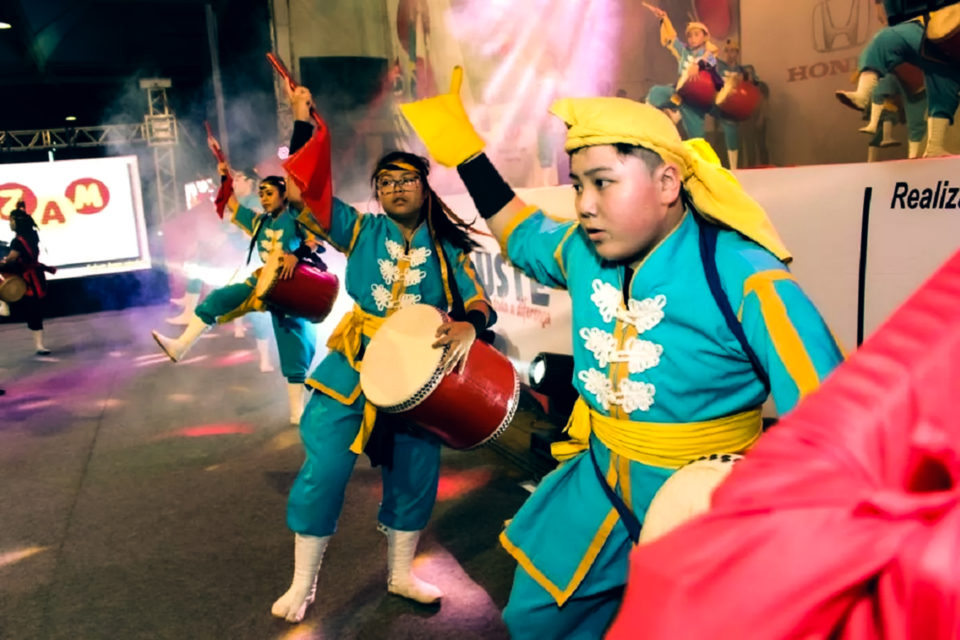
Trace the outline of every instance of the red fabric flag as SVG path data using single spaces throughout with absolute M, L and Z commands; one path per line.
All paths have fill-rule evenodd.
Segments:
M 960 637 L 960 431 L 960 414 L 955 406 L 960 395 L 960 255 L 959 251 L 845 363 L 826 382 L 758 442 L 714 494 L 712 510 L 649 544 L 634 549 L 623 605 L 606 638 L 616 640 L 633 638 L 681 640 L 699 638 L 890 640 L 952 640 Z
M 220 219 L 222 220 L 224 216 L 224 211 L 231 196 L 234 192 L 233 187 L 233 180 L 231 175 L 225 175 L 222 180 L 214 201 L 216 211 Z
M 316 124 L 313 136 L 305 145 L 283 163 L 284 169 L 301 190 L 301 197 L 315 220 L 325 230 L 329 230 L 332 206 L 331 144 L 328 126 L 319 118 L 315 118 Z

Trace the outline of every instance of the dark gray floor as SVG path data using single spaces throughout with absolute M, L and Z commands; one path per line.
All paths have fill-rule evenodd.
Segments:
M 287 587 L 292 569 L 293 537 L 284 524 L 285 496 L 302 459 L 297 431 L 287 424 L 285 382 L 278 373 L 259 373 L 251 336 L 239 340 L 222 327 L 196 345 L 187 362 L 175 365 L 163 360 L 149 334 L 172 309 L 156 307 L 49 320 L 46 341 L 52 357 L 34 357 L 30 334 L 24 325 L 0 324 L 0 386 L 8 391 L 0 400 L 0 639 L 226 638 L 365 639 L 392 638 L 506 638 L 499 614 L 509 593 L 514 563 L 497 544 L 497 534 L 528 494 L 518 484 L 532 475 L 520 464 L 524 451 L 506 457 L 492 448 L 469 452 L 445 451 L 438 505 L 420 546 L 416 570 L 448 594 L 440 607 L 424 607 L 385 593 L 385 542 L 375 527 L 381 475 L 362 458 L 351 480 L 338 534 L 332 540 L 321 573 L 318 599 L 302 624 L 294 626 L 270 617 L 269 606 Z M 518 430 L 504 441 L 526 446 L 528 435 Z

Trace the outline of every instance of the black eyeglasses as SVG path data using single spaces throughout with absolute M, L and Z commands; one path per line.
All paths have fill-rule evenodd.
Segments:
M 377 190 L 381 192 L 390 192 L 398 190 L 405 191 L 414 190 L 420 181 L 420 176 L 412 176 L 397 180 L 387 178 L 383 178 L 377 181 Z

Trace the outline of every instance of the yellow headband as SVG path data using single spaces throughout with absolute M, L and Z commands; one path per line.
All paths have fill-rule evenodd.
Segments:
M 694 21 L 687 24 L 685 30 L 685 35 L 689 35 L 690 31 L 696 29 L 703 31 L 706 37 L 710 38 L 710 32 L 706 25 L 701 22 Z
M 596 98 L 564 98 L 554 102 L 550 111 L 567 123 L 568 131 L 565 149 L 569 152 L 582 147 L 623 143 L 643 147 L 655 152 L 665 161 L 679 167 L 684 186 L 695 207 L 705 218 L 736 230 L 769 250 L 782 261 L 787 262 L 792 259 L 762 207 L 744 191 L 732 173 L 721 167 L 715 152 L 706 141 L 700 138 L 683 141 L 671 119 L 657 108 L 625 98 L 600 97 Z
M 419 174 L 420 172 L 416 167 L 411 164 L 401 161 L 391 161 L 388 165 L 395 167 L 399 169 L 411 171 L 415 172 Z M 377 176 L 383 173 L 395 169 L 385 168 L 379 170 Z

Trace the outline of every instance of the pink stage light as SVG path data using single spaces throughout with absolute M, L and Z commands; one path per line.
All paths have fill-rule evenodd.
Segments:
M 492 477 L 492 471 L 485 468 L 442 473 L 439 479 L 437 501 L 445 501 L 460 498 L 468 493 L 488 484 Z
M 242 434 L 250 434 L 254 432 L 253 428 L 247 424 L 243 423 L 213 423 L 213 424 L 193 426 L 183 428 L 158 435 L 156 439 L 166 439 L 178 437 L 192 438 Z

